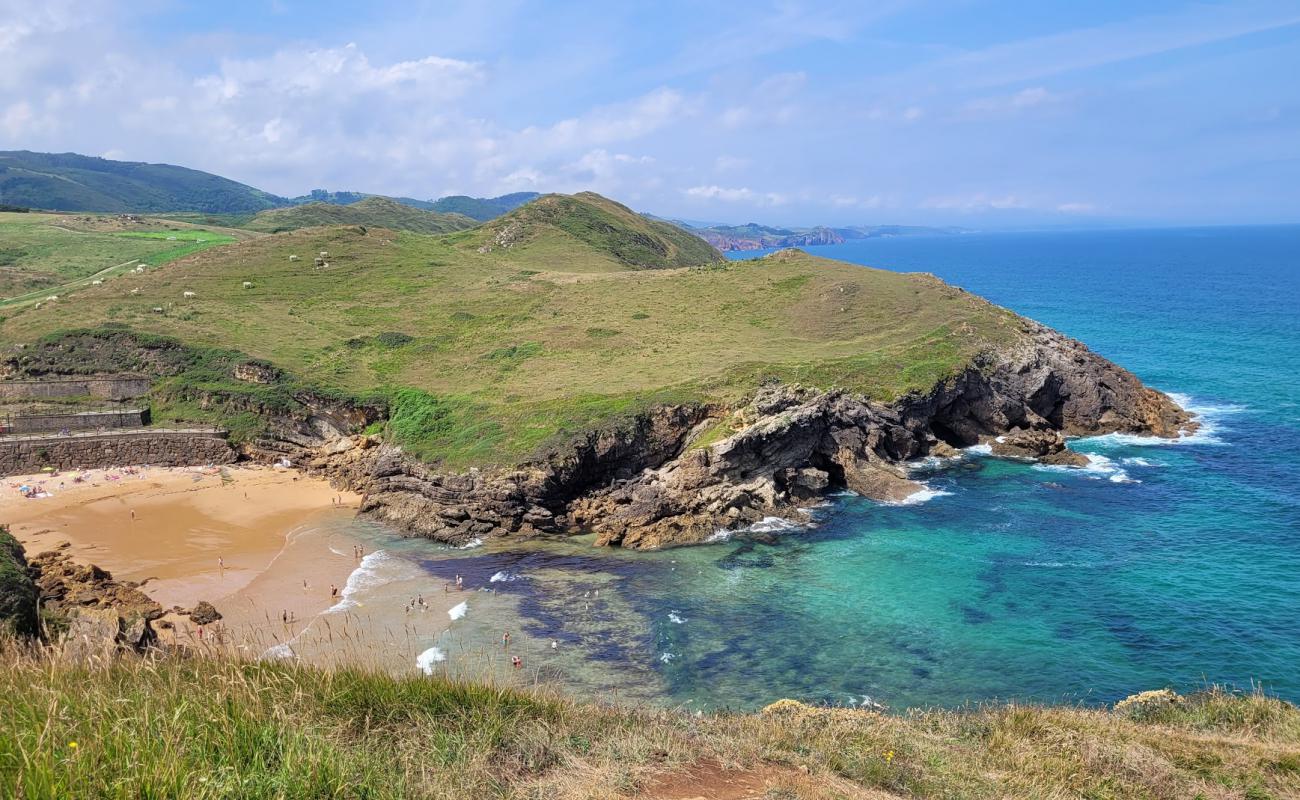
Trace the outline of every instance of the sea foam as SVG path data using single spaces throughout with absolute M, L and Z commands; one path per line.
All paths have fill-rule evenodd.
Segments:
M 397 569 L 402 564 L 401 560 L 394 557 L 382 550 L 376 550 L 363 557 L 358 568 L 352 572 L 340 593 L 340 599 L 325 613 L 337 613 L 346 611 L 358 605 L 356 597 L 359 593 L 382 585 L 398 578 Z
M 418 655 L 416 659 L 416 665 L 425 675 L 432 675 L 434 672 L 434 665 L 438 663 L 446 660 L 446 654 L 439 647 L 431 647 Z
M 463 601 L 447 611 L 451 620 L 457 620 L 462 618 L 467 614 L 468 608 L 467 601 Z

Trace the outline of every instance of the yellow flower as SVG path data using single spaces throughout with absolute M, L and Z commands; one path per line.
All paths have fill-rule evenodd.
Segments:
M 78 743 L 75 741 L 70 741 L 67 746 L 71 749 L 75 749 L 78 747 Z

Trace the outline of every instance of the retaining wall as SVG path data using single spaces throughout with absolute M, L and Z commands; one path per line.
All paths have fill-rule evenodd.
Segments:
M 0 380 L 0 400 L 37 400 L 87 396 L 118 401 L 145 396 L 150 390 L 151 380 L 145 377 L 129 376 L 89 376 L 26 380 Z
M 131 409 L 119 411 L 16 414 L 0 417 L 0 426 L 5 433 L 22 434 L 60 431 L 66 429 L 70 431 L 93 431 L 101 429 L 136 428 L 147 426 L 150 420 L 148 409 Z
M 34 474 L 47 465 L 61 470 L 147 464 L 165 466 L 176 466 L 232 463 L 237 455 L 227 441 L 225 431 L 173 431 L 150 430 L 95 434 L 75 434 L 68 436 L 0 436 L 0 475 Z

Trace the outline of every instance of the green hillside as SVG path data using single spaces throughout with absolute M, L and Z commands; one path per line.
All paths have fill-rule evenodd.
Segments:
M 461 214 L 482 222 L 490 220 L 509 212 L 539 197 L 537 192 L 519 192 L 492 198 L 477 198 L 461 195 L 443 197 L 433 202 L 428 206 L 430 210 L 446 213 Z
M 115 216 L 32 213 L 0 213 L 0 308 L 42 300 L 52 294 L 57 294 L 129 271 L 141 263 L 154 267 L 214 246 L 258 235 L 250 232 L 150 218 L 124 218 Z
M 266 232 L 280 232 L 309 227 L 331 225 L 364 225 L 429 234 L 447 233 L 475 226 L 478 222 L 462 215 L 437 213 L 414 208 L 389 198 L 371 196 L 347 205 L 319 202 L 261 212 L 243 226 L 249 229 Z
M 417 422 L 391 430 L 412 452 L 456 466 L 516 463 L 581 431 L 660 400 L 737 400 L 769 378 L 848 387 L 882 399 L 924 388 L 965 365 L 983 347 L 1018 335 L 1017 317 L 929 276 L 875 270 L 787 251 L 754 261 L 726 262 L 697 238 L 594 195 L 544 197 L 486 226 L 442 236 L 354 226 L 306 229 L 251 239 L 184 258 L 137 280 L 130 276 L 78 291 L 57 305 L 17 310 L 0 324 L 0 344 L 27 342 L 68 329 L 114 325 L 113 338 L 135 331 L 170 336 L 199 348 L 230 348 L 278 365 L 303 384 L 358 394 L 382 390 L 397 400 L 396 414 Z M 155 415 L 225 422 L 220 412 L 177 405 Z M 242 390 L 203 368 L 176 379 L 230 391 Z M 312 264 L 318 251 L 328 251 L 328 268 Z M 29 346 L 22 358 L 36 358 L 42 348 Z
M 0 151 L 0 202 L 49 210 L 148 213 L 182 211 L 230 214 L 249 213 L 284 205 L 287 201 L 249 186 L 208 173 L 171 165 L 116 161 L 68 153 L 56 154 L 21 151 Z

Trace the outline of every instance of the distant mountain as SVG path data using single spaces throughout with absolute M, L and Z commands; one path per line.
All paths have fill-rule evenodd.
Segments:
M 834 228 L 823 226 L 808 228 L 782 228 L 751 223 L 735 226 L 718 225 L 703 227 L 676 220 L 675 224 L 702 238 L 718 250 L 727 251 L 742 251 L 778 248 L 840 244 L 850 240 L 907 235 L 946 235 L 963 232 L 962 229 L 896 225 L 864 226 Z
M 249 229 L 268 232 L 277 232 L 324 225 L 361 225 L 430 234 L 448 233 L 477 226 L 478 222 L 463 215 L 439 213 L 412 207 L 392 198 L 376 196 L 363 196 L 361 200 L 345 205 L 326 202 L 314 202 L 261 212 L 243 226 Z
M 146 213 L 191 212 L 234 214 L 251 213 L 286 205 L 288 200 L 213 174 L 172 165 L 117 161 L 68 153 L 54 154 L 23 151 L 0 151 L 0 203 L 61 211 L 138 212 Z
M 541 196 L 538 192 L 519 192 L 492 198 L 476 198 L 462 195 L 444 197 L 430 204 L 429 209 L 437 212 L 461 214 L 482 222 L 501 216 Z
M 296 205 L 312 203 L 325 203 L 337 205 L 350 205 L 372 197 L 383 197 L 404 205 L 429 211 L 437 210 L 434 201 L 422 200 L 406 197 L 390 197 L 368 193 L 349 191 L 330 191 L 323 189 L 314 189 L 309 194 L 291 198 L 289 202 Z

